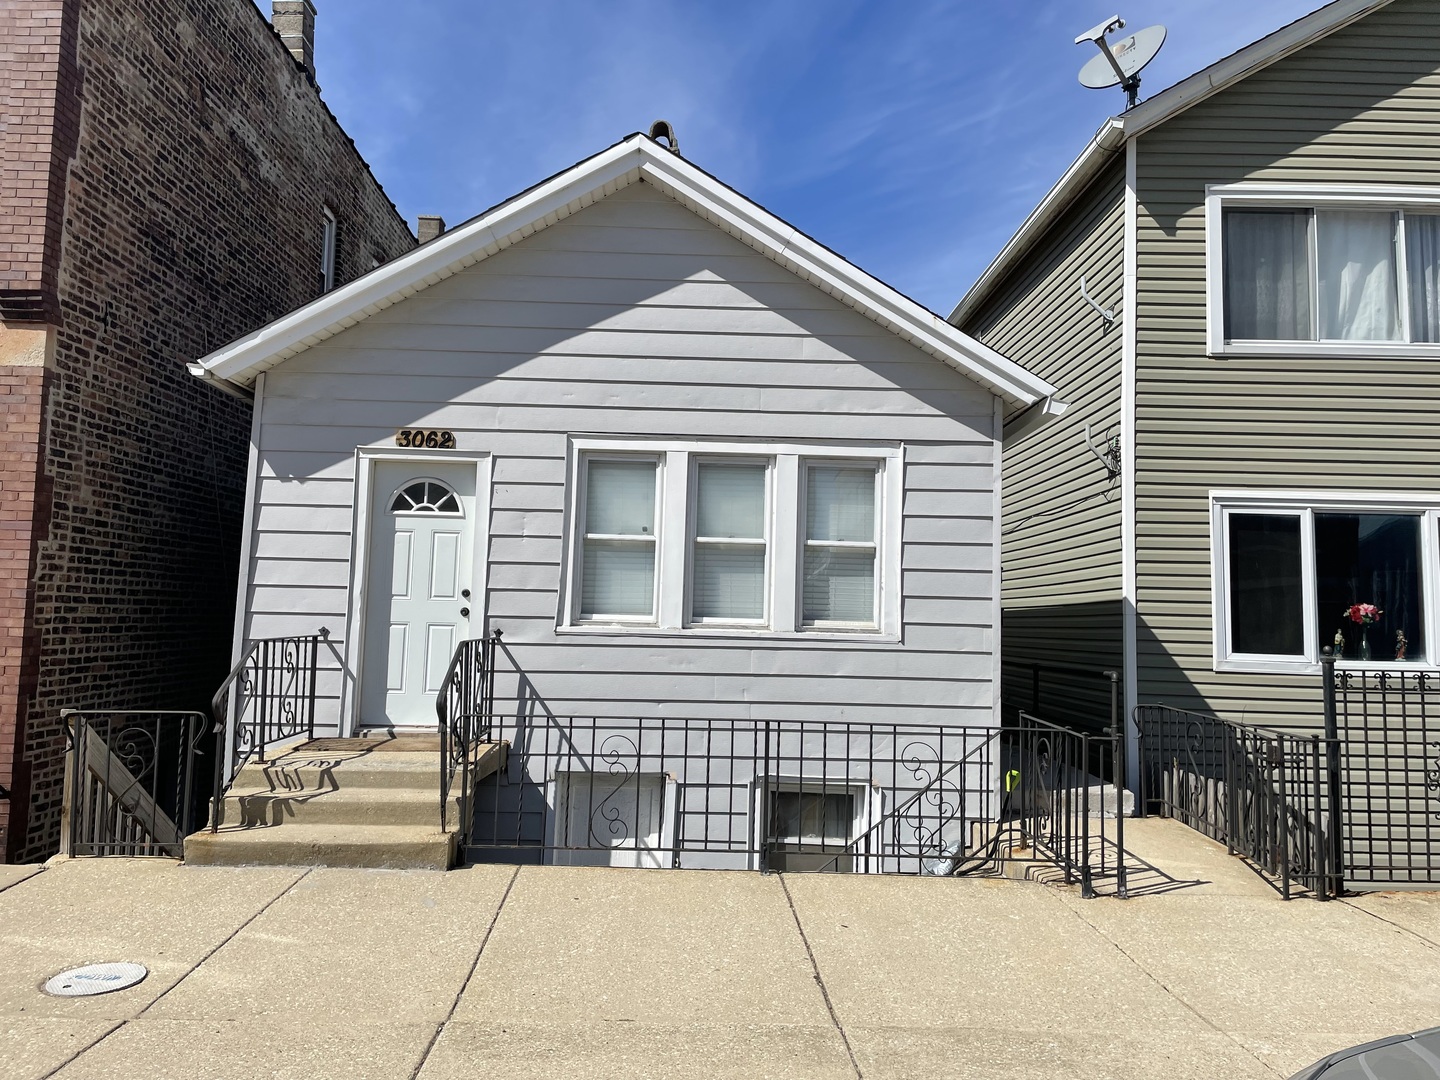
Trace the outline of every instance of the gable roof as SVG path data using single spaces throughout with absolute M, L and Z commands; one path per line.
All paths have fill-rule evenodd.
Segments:
M 189 367 L 193 374 L 235 387 L 251 388 L 257 375 L 378 312 L 514 244 L 631 183 L 647 182 L 705 219 L 903 339 L 996 393 L 1017 409 L 1043 404 L 1040 413 L 1057 414 L 1065 406 L 1053 400 L 1053 386 L 954 328 L 941 317 L 868 274 L 645 135 L 635 134 L 352 282 L 215 351 Z
M 1108 118 L 1078 157 L 1022 223 L 1019 229 L 952 310 L 948 321 L 959 326 L 983 304 L 993 290 L 1109 163 L 1122 153 L 1127 142 L 1245 78 L 1388 5 L 1393 0 L 1336 0 L 1235 52 L 1121 114 Z

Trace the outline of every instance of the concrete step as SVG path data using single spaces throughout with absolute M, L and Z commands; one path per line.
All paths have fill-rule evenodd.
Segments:
M 446 870 L 453 864 L 455 833 L 442 833 L 434 826 L 306 824 L 290 822 L 282 827 L 244 829 L 223 827 L 216 833 L 201 831 L 185 838 L 185 862 L 194 866 L 311 866 Z
M 324 744 L 361 743 L 369 740 L 317 740 L 270 762 L 248 762 L 234 778 L 231 789 L 254 792 L 267 790 L 291 795 L 309 792 L 329 791 L 338 788 L 406 788 L 438 791 L 440 765 L 438 752 L 398 750 L 374 751 L 363 748 L 324 750 Z M 472 781 L 504 768 L 508 744 L 496 743 L 479 746 L 472 761 Z
M 439 821 L 438 781 L 433 777 L 428 785 L 412 787 L 341 787 L 324 790 L 276 791 L 270 789 L 240 790 L 232 787 L 222 803 L 221 824 L 249 828 L 260 826 L 273 827 L 290 824 L 319 824 L 432 825 Z M 447 822 L 452 826 L 458 821 L 458 790 L 448 800 Z

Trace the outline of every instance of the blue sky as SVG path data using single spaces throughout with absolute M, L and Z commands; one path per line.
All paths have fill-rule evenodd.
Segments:
M 1075 74 L 1095 49 L 1073 45 L 1073 37 L 1119 10 L 1132 29 L 1159 22 L 1169 26 L 1169 40 L 1142 78 L 1145 97 L 1311 10 L 1320 0 L 1191 0 L 1117 7 L 1080 0 L 858 2 L 854 0 L 535 0 L 317 0 L 316 65 L 322 93 L 407 219 L 438 212 L 452 225 L 663 117 L 674 123 L 684 156 L 931 309 L 947 313 L 1103 120 L 1124 105 L 1121 91 L 1082 89 Z

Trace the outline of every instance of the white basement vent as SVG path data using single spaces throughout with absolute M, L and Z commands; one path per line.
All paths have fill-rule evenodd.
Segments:
M 148 973 L 147 968 L 139 963 L 115 962 L 88 965 L 68 970 L 53 977 L 44 984 L 44 992 L 53 996 L 66 997 L 93 996 L 126 989 L 141 982 Z

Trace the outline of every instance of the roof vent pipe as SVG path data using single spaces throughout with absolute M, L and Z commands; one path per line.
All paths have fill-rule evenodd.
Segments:
M 676 136 L 672 125 L 667 120 L 657 120 L 650 126 L 649 137 L 678 156 L 680 153 Z

